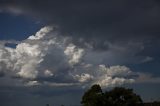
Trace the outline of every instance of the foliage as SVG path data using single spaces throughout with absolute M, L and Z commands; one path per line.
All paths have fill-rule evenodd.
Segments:
M 142 101 L 139 95 L 135 94 L 132 89 L 128 89 L 121 87 L 117 87 L 112 90 L 108 92 L 106 92 L 104 96 L 108 103 L 110 103 L 110 106 L 112 105 L 113 106 L 135 106 L 137 104 L 142 103 Z
M 101 105 L 102 100 L 101 102 L 102 98 L 103 100 L 102 94 L 102 90 L 100 86 L 98 85 L 94 85 L 90 88 L 92 89 L 90 89 L 86 92 L 85 93 L 83 97 L 82 98 L 82 102 L 80 102 L 84 105 L 82 106 L 94 106 Z
M 134 105 L 142 103 L 142 100 L 140 96 L 134 93 L 132 89 L 128 89 L 121 87 L 117 87 L 113 89 L 110 91 L 103 93 L 101 87 L 98 85 L 94 85 L 86 92 L 85 92 L 82 98 L 82 102 L 81 102 L 83 106 L 136 106 Z

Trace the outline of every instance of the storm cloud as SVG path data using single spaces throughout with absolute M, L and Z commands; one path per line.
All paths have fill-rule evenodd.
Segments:
M 30 15 L 42 20 L 47 23 L 49 24 L 56 25 L 60 28 L 62 32 L 68 32 L 69 34 L 73 34 L 74 32 L 74 36 L 85 33 L 84 37 L 85 36 L 95 36 L 109 38 L 115 36 L 120 38 L 125 36 L 125 37 L 129 36 L 130 37 L 134 34 L 138 36 L 148 36 L 152 35 L 157 36 L 159 32 L 159 17 L 160 15 L 158 14 L 160 10 L 159 5 L 160 5 L 158 1 L 156 0 L 140 0 L 142 1 L 136 0 L 132 1 L 124 0 L 121 1 L 117 0 L 107 1 L 109 0 L 99 0 L 101 1 L 93 0 L 80 0 L 67 0 L 69 1 L 61 0 L 44 0 L 46 1 L 30 0 L 25 1 L 17 0 L 3 0 L 5 1 L 1 1 L 1 10 L 11 12 L 15 14 L 19 14 Z
M 59 31 L 60 35 L 68 36 L 72 37 L 74 43 L 78 46 L 83 47 L 87 45 L 92 47 L 94 49 L 100 51 L 105 51 L 112 46 L 127 46 L 133 48 L 134 54 L 139 55 L 137 52 L 140 52 L 141 47 L 155 46 L 156 42 L 159 44 L 159 28 L 160 24 L 159 17 L 160 19 L 159 11 L 160 13 L 159 2 L 156 0 L 136 0 L 132 1 L 124 0 L 121 1 L 117 0 L 107 1 L 109 0 L 99 0 L 101 1 L 93 0 L 80 0 L 82 1 L 76 0 L 67 0 L 69 1 L 61 0 L 44 0 L 46 1 L 30 0 L 25 1 L 17 0 L 4 0 L 6 1 L 1 1 L 0 6 L 1 11 L 5 12 L 9 12 L 18 15 L 24 15 L 32 17 L 36 19 L 42 23 L 46 25 L 50 25 L 56 27 Z M 139 45 L 139 48 L 134 47 Z M 142 58 L 143 56 L 137 57 Z M 86 44 L 86 42 L 90 44 Z M 141 60 L 142 62 L 145 60 Z M 148 56 L 144 57 L 145 58 Z

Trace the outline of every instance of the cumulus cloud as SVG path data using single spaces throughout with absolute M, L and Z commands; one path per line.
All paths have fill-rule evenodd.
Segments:
M 96 83 L 101 85 L 102 87 L 106 87 L 117 86 L 128 83 L 133 83 L 142 79 L 142 75 L 136 73 L 129 68 L 123 65 L 115 65 L 107 66 L 105 60 L 101 61 L 102 57 L 101 56 L 102 51 L 97 50 L 92 47 L 92 43 L 86 42 L 89 46 L 79 46 L 75 43 L 71 37 L 64 36 L 59 34 L 53 27 L 49 26 L 41 29 L 34 35 L 29 36 L 27 39 L 17 43 L 16 48 L 8 47 L 4 45 L 8 42 L 2 41 L 3 43 L 0 44 L 0 72 L 3 73 L 4 77 L 12 79 L 16 81 L 18 85 L 33 86 L 40 86 L 44 85 L 53 86 L 79 86 L 81 85 L 88 86 Z M 112 54 L 113 51 L 117 51 L 119 53 L 124 53 L 127 48 L 121 47 L 121 48 L 111 44 L 106 51 L 103 52 L 106 57 L 111 53 L 114 57 L 118 54 Z M 135 45 L 129 44 L 136 49 L 140 44 Z M 144 49 L 141 46 L 138 50 Z M 96 55 L 90 54 L 92 53 L 96 53 Z M 96 64 L 93 60 L 96 59 Z M 127 53 L 132 53 L 132 50 L 129 52 Z M 147 78 L 143 80 L 148 81 Z M 132 77 L 136 75 L 138 77 Z M 98 58 L 95 56 L 100 56 Z M 100 59 L 100 61 L 97 60 Z
M 64 52 L 67 56 L 69 60 L 69 63 L 72 65 L 79 63 L 79 62 L 82 57 L 84 53 L 84 49 L 80 48 L 78 48 L 73 44 L 69 44 L 66 48 Z
M 104 65 L 99 65 L 98 69 L 99 73 L 99 75 L 94 83 L 98 83 L 99 84 L 103 87 L 108 87 L 121 85 L 127 83 L 132 83 L 136 80 L 135 79 L 130 77 L 131 78 L 125 78 L 125 76 L 129 76 L 133 73 L 132 72 L 128 67 L 124 66 L 115 66 L 107 67 Z
M 146 1 L 145 4 L 138 0 L 132 1 L 126 1 L 124 0 L 120 2 L 118 0 L 114 1 L 77 1 L 71 0 L 62 2 L 58 0 L 51 0 L 35 2 L 34 0 L 25 1 L 15 0 L 12 1 L 8 0 L 6 1 L 0 1 L 0 10 L 3 12 L 9 12 L 18 15 L 25 15 L 35 17 L 50 26 L 42 28 L 34 35 L 32 35 L 23 41 L 18 42 L 16 41 L 0 41 L 0 70 L 4 70 L 11 76 L 16 76 L 29 80 L 46 80 L 51 83 L 63 83 L 74 83 L 72 82 L 81 83 L 90 83 L 90 84 L 98 82 L 105 86 L 113 85 L 133 82 L 134 78 L 128 78 L 133 72 L 132 70 L 125 66 L 125 64 L 141 64 L 152 61 L 155 58 L 148 55 L 142 55 L 148 45 L 156 46 L 152 43 L 157 41 L 159 29 L 159 20 L 157 20 L 159 16 L 155 15 L 160 9 L 154 9 L 160 4 L 155 1 Z M 6 46 L 7 43 L 15 43 L 17 48 L 11 48 Z M 136 11 L 138 7 L 141 11 Z M 154 29 L 153 28 L 149 27 L 154 25 Z M 145 7 L 149 7 L 149 9 L 143 8 Z M 51 26 L 56 25 L 56 28 Z
M 99 65 L 99 70 L 104 72 L 109 76 L 117 76 L 115 75 L 122 76 L 126 76 L 132 73 L 131 72 L 131 71 L 128 67 L 124 66 L 118 66 L 120 65 L 115 66 L 107 67 L 104 65 Z
M 75 75 L 74 78 L 80 82 L 83 82 L 81 83 L 86 82 L 87 82 L 93 79 L 94 77 L 92 75 L 85 73 L 80 74 L 82 75 Z
M 160 32 L 159 28 L 160 24 L 159 16 L 160 8 L 160 3 L 156 0 L 101 0 L 38 0 L 0 0 L 0 13 L 6 12 L 10 14 L 18 16 L 21 15 L 29 17 L 29 19 L 33 19 L 45 25 L 51 25 L 41 29 L 34 35 L 29 36 L 28 38 L 22 41 L 10 40 L 6 40 L 0 41 L 0 86 L 8 88 L 8 86 L 23 86 L 27 87 L 34 86 L 38 86 L 35 93 L 42 94 L 41 91 L 47 92 L 47 99 L 54 91 L 57 95 L 56 87 L 61 88 L 66 92 L 66 88 L 71 87 L 69 88 L 75 89 L 78 85 L 78 89 L 81 87 L 88 87 L 94 84 L 99 84 L 103 87 L 111 87 L 134 83 L 160 83 L 160 78 L 150 74 L 136 72 L 138 70 L 133 70 L 135 66 L 139 68 L 143 68 L 143 66 L 148 64 L 147 62 L 153 62 L 159 61 L 158 57 L 160 45 L 159 36 Z M 154 74 L 154 65 L 157 69 L 157 63 L 151 66 L 148 66 Z M 16 89 L 15 97 L 21 97 L 24 92 L 18 96 Z M 10 97 L 11 92 L 9 91 L 6 98 Z M 30 91 L 25 88 L 26 94 Z M 24 100 L 28 100 L 35 96 L 30 97 Z M 11 47 L 10 44 L 14 44 L 14 47 Z M 61 102 L 62 98 L 58 95 Z M 46 91 L 44 87 L 48 86 Z M 6 89 L 5 90 L 5 94 L 7 94 Z M 32 101 L 29 103 L 33 103 L 33 99 Z M 2 93 L 2 99 L 3 97 L 3 92 Z
M 39 31 L 34 35 L 28 37 L 28 39 L 33 40 L 38 40 L 44 38 L 45 35 L 46 37 L 46 34 L 52 30 L 53 30 L 53 27 L 49 26 L 51 27 L 47 26 L 49 27 L 45 27 L 41 29 L 39 30 L 41 31 Z
M 27 78 L 36 78 L 38 74 L 38 72 L 35 68 L 35 64 L 32 64 L 31 62 L 27 64 L 26 63 L 23 67 L 22 65 L 20 72 L 16 73 L 22 77 Z
M 42 41 L 42 44 L 34 44 L 28 43 L 24 41 L 18 44 L 17 45 L 15 49 L 13 48 L 5 47 L 5 45 L 1 45 L 1 52 L 0 57 L 1 61 L 0 62 L 3 63 L 6 69 L 9 70 L 15 71 L 15 73 L 21 77 L 28 78 L 36 78 L 38 74 L 38 69 L 37 71 L 38 64 L 40 64 L 43 60 L 44 55 L 45 57 L 45 49 L 48 47 L 46 42 L 46 44 L 45 45 Z M 35 38 L 43 35 L 48 33 L 47 31 L 43 31 L 49 29 L 46 27 L 39 31 Z M 44 49 L 41 48 L 41 46 L 45 46 L 46 48 Z M 26 40 L 30 40 L 30 37 L 29 39 Z
M 44 27 L 34 35 L 30 36 L 25 40 L 17 44 L 16 48 L 5 47 L 5 43 L 7 42 L 2 42 L 4 43 L 0 45 L 0 61 L 1 63 L 0 70 L 7 70 L 9 71 L 5 74 L 10 73 L 12 77 L 13 76 L 21 77 L 23 79 L 35 79 L 39 77 L 53 77 L 54 73 L 59 76 L 59 73 L 65 73 L 63 72 L 64 71 L 60 72 L 65 69 L 65 67 L 71 68 L 72 65 L 77 64 L 79 63 L 83 55 L 84 49 L 80 48 L 68 41 L 69 38 L 65 37 L 57 37 L 55 32 L 54 34 L 54 32 L 50 35 L 52 31 L 53 27 Z M 35 81 L 31 81 L 26 85 L 35 85 Z
M 107 75 L 102 76 L 98 81 L 97 81 L 94 83 L 101 85 L 103 87 L 109 87 L 118 86 L 128 83 L 133 83 L 134 81 L 134 79 L 128 79 L 116 77 L 116 78 L 111 77 Z

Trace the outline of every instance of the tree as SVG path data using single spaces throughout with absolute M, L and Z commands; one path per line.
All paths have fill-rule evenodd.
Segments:
M 82 98 L 82 102 L 81 102 L 83 106 L 134 106 L 138 104 L 142 103 L 142 100 L 139 95 L 135 94 L 132 89 L 128 89 L 121 87 L 117 87 L 111 90 L 112 91 L 105 91 L 107 92 L 103 93 L 101 87 L 98 85 L 94 85 L 86 92 L 85 92 Z
M 134 105 L 142 103 L 142 100 L 139 95 L 135 94 L 133 91 L 133 89 L 128 89 L 121 87 L 117 87 L 112 90 L 108 92 L 105 92 L 104 97 L 106 101 L 106 105 L 109 104 L 111 105 L 109 106 L 136 106 Z
M 81 102 L 83 106 L 102 106 L 102 102 L 103 96 L 101 95 L 103 95 L 101 87 L 98 85 L 94 85 L 86 92 L 85 92 L 82 98 L 82 101 Z

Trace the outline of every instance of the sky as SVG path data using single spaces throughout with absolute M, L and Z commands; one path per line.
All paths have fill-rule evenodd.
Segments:
M 160 100 L 160 35 L 160 2 L 157 0 L 105 0 L 44 0 L 1 0 L 0 3 L 0 106 L 45 106 L 47 103 L 53 106 L 63 104 L 76 106 L 80 104 L 81 98 L 85 91 L 94 84 L 99 84 L 103 90 L 107 90 L 117 86 L 121 86 L 129 88 L 133 88 L 136 93 L 140 95 L 144 102 Z

